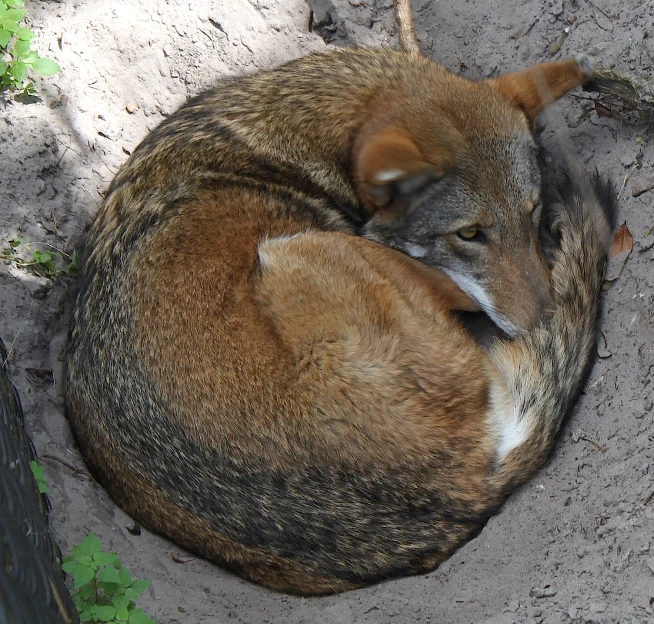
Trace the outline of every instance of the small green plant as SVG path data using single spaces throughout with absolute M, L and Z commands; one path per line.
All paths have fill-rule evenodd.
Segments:
M 91 532 L 82 542 L 72 548 L 70 554 L 64 558 L 63 569 L 73 577 L 74 590 L 72 596 L 80 616 L 81 622 L 103 622 L 111 624 L 156 624 L 153 620 L 134 604 L 151 583 L 147 580 L 132 579 L 130 573 L 121 563 L 115 553 L 104 552 L 98 538 Z
M 29 462 L 29 466 L 36 481 L 38 486 L 39 491 L 41 494 L 46 493 L 50 490 L 43 476 L 44 471 L 45 467 L 38 464 L 36 461 L 33 460 Z
M 32 250 L 29 244 L 25 244 L 22 239 L 15 238 L 8 241 L 8 246 L 0 252 L 0 259 L 13 263 L 18 268 L 25 269 L 43 277 L 54 279 L 66 276 L 76 277 L 78 272 L 77 261 L 77 256 L 75 251 L 70 255 L 55 249 L 44 251 Z M 26 258 L 24 252 L 31 252 L 31 257 Z
M 40 75 L 46 76 L 58 73 L 60 69 L 56 63 L 46 58 L 40 57 L 36 51 L 30 49 L 30 43 L 35 35 L 30 29 L 19 26 L 26 12 L 22 7 L 24 6 L 23 0 L 0 0 L 0 89 L 14 90 L 30 96 L 34 93 L 33 83 L 26 78 L 28 70 Z

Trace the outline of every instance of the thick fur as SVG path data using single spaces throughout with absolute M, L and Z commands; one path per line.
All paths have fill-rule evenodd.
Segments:
M 478 531 L 516 485 L 528 478 L 546 458 L 562 419 L 571 406 L 593 352 L 598 298 L 609 228 L 596 198 L 574 181 L 547 210 L 553 243 L 549 315 L 498 313 L 500 320 L 523 335 L 483 351 L 462 327 L 452 311 L 477 307 L 454 283 L 465 270 L 465 253 L 451 250 L 456 228 L 478 226 L 487 232 L 485 255 L 503 254 L 503 262 L 478 265 L 479 283 L 491 293 L 493 271 L 503 264 L 540 262 L 549 287 L 549 273 L 536 246 L 539 178 L 529 126 L 531 116 L 548 98 L 518 92 L 537 74 L 560 94 L 583 78 L 574 64 L 558 64 L 492 85 L 468 83 L 431 62 L 387 51 L 345 50 L 297 61 L 274 71 L 223 83 L 185 106 L 146 138 L 113 182 L 89 238 L 69 349 L 66 391 L 69 418 L 89 467 L 117 502 L 144 525 L 253 580 L 279 590 L 310 595 L 351 589 L 390 577 L 429 571 Z M 503 248 L 496 224 L 520 224 L 520 240 Z M 422 264 L 392 248 L 425 250 Z M 522 277 L 506 297 L 520 302 Z M 379 108 L 393 93 L 398 107 Z

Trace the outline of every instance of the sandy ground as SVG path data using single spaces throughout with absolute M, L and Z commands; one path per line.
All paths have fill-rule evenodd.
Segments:
M 549 115 L 548 140 L 560 142 L 566 154 L 606 173 L 621 187 L 621 217 L 634 235 L 634 249 L 619 278 L 605 296 L 603 327 L 605 338 L 588 387 L 549 465 L 516 494 L 478 537 L 432 574 L 389 582 L 352 593 L 320 599 L 301 599 L 268 592 L 187 554 L 155 535 L 129 533 L 132 523 L 91 480 L 52 458 L 83 468 L 62 412 L 61 361 L 67 333 L 65 285 L 0 262 L 0 334 L 12 350 L 11 367 L 23 400 L 29 431 L 43 460 L 51 490 L 54 530 L 64 552 L 93 530 L 108 549 L 116 551 L 135 576 L 153 581 L 141 603 L 159 624 L 243 622 L 347 624 L 354 623 L 635 623 L 654 622 L 654 410 L 650 371 L 654 365 L 654 234 L 654 190 L 633 198 L 634 187 L 652 173 L 654 148 L 647 128 L 597 117 L 580 91 L 555 107 Z M 27 2 L 30 26 L 38 33 L 37 48 L 62 66 L 62 74 L 37 82 L 38 99 L 30 103 L 3 102 L 0 112 L 0 250 L 10 238 L 21 237 L 35 249 L 58 248 L 68 252 L 93 216 L 110 178 L 145 134 L 187 98 L 219 76 L 253 71 L 334 44 L 378 45 L 395 43 L 391 0 L 312 0 L 314 32 L 309 32 L 310 8 L 300 0 L 224 0 L 113 2 L 102 0 Z M 562 58 L 583 51 L 598 55 L 606 65 L 650 77 L 654 66 L 654 3 L 650 0 L 440 0 L 415 0 L 413 8 L 423 52 L 468 77 L 481 78 L 550 58 Z

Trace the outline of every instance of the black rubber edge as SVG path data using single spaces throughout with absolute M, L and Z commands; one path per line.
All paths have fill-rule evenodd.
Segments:
M 0 624 L 79 624 L 79 617 L 65 584 L 61 568 L 60 553 L 48 525 L 47 512 L 49 504 L 45 495 L 40 494 L 29 464 L 35 457 L 34 449 L 24 429 L 22 409 L 18 393 L 7 373 L 7 352 L 0 338 Z

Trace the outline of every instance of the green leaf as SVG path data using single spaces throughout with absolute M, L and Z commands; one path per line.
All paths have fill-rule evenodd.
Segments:
M 0 61 L 0 76 L 4 76 L 6 73 L 8 68 L 8 64 L 5 62 L 1 60 Z
M 116 610 L 116 620 L 124 622 L 128 620 L 130 611 L 129 610 L 130 605 L 132 604 L 131 601 L 123 596 L 118 596 L 113 599 L 112 603 Z
M 94 564 L 93 557 L 89 555 L 81 554 L 77 557 L 77 559 L 78 563 L 93 568 L 91 569 L 97 570 L 97 565 Z
M 33 50 L 30 50 L 23 60 L 27 65 L 31 65 L 33 62 L 39 58 L 39 56 L 37 52 Z
M 9 243 L 10 247 L 14 248 L 18 247 L 22 243 L 24 239 L 16 238 L 15 239 L 11 239 L 7 242 Z
M 108 622 L 112 620 L 116 613 L 116 609 L 112 605 L 104 606 L 95 605 L 95 606 L 91 608 L 91 611 L 96 618 L 100 621 L 104 622 Z
M 24 6 L 24 4 L 23 0 L 3 0 L 4 4 L 5 4 L 9 7 L 15 8 L 19 8 Z
M 70 263 L 68 265 L 64 270 L 66 273 L 72 277 L 78 276 L 77 255 L 77 250 L 74 250 L 72 254 Z
M 132 583 L 132 579 L 130 573 L 126 568 L 122 567 L 118 572 L 121 584 L 125 587 L 130 587 Z
M 118 571 L 113 567 L 107 567 L 102 569 L 99 573 L 99 579 L 104 582 L 109 583 L 114 583 L 122 585 L 122 582 Z
M 122 609 L 128 609 L 132 601 L 124 595 L 115 596 L 112 600 L 112 605 L 116 608 L 117 612 Z
M 131 588 L 140 594 L 147 590 L 150 586 L 152 582 L 148 581 L 139 579 L 135 579 L 131 584 Z
M 25 41 L 29 41 L 35 37 L 35 33 L 29 29 L 24 27 L 19 27 L 16 31 L 16 36 L 21 40 Z
M 116 594 L 116 593 L 120 591 L 120 586 L 115 583 L 107 583 L 100 581 L 97 584 L 98 590 L 102 591 L 105 596 L 112 596 Z M 109 601 L 104 604 L 107 604 L 111 601 Z
M 53 75 L 58 73 L 61 71 L 59 66 L 54 62 L 49 59 L 40 57 L 33 61 L 26 62 L 32 69 L 34 71 L 40 75 L 45 76 Z
M 81 598 L 84 602 L 88 601 L 92 596 L 94 600 L 96 591 L 94 584 L 88 583 L 90 584 L 85 585 L 79 589 L 76 595 Z
M 52 253 L 45 251 L 45 252 L 37 250 L 33 252 L 33 262 L 38 263 L 42 263 L 44 264 L 52 260 Z
M 139 598 L 139 593 L 134 590 L 130 588 L 126 588 L 123 593 L 123 595 L 131 601 L 137 601 Z
M 10 32 L 5 29 L 0 27 L 0 48 L 6 48 L 12 36 L 11 32 Z
M 84 553 L 83 552 L 80 545 L 78 544 L 72 547 L 70 552 L 68 556 L 66 557 L 65 557 L 64 561 L 71 560 L 77 560 L 80 555 Z
M 89 608 L 82 610 L 80 613 L 80 618 L 81 622 L 96 621 L 94 616 L 90 608 Z
M 13 20 L 4 19 L 1 24 L 1 28 L 13 34 L 17 31 L 19 27 L 17 23 Z
M 84 608 L 87 601 L 80 597 L 79 593 L 74 592 L 71 594 L 78 613 L 82 611 Z M 84 587 L 89 587 L 88 585 Z
M 48 493 L 49 489 L 43 477 L 44 467 L 39 465 L 36 461 L 33 460 L 29 462 L 29 466 L 37 483 L 38 487 L 40 493 Z
M 44 466 L 40 466 L 36 461 L 33 460 L 29 462 L 29 466 L 35 479 L 43 479 Z
M 111 565 L 117 562 L 119 557 L 114 553 L 98 552 L 93 555 L 93 561 L 99 566 L 104 566 Z
M 70 574 L 74 573 L 74 572 L 78 565 L 76 562 L 72 561 L 67 561 L 68 558 L 65 558 L 62 564 L 62 568 L 65 573 Z
M 74 582 L 74 588 L 78 589 L 95 578 L 95 570 L 87 566 L 80 565 L 74 570 L 73 574 Z
M 134 609 L 130 614 L 128 622 L 131 624 L 157 624 L 154 620 L 144 613 L 142 609 Z
M 14 77 L 16 81 L 21 82 L 25 75 L 27 68 L 25 63 L 21 61 L 15 61 L 10 65 L 9 69 L 9 73 Z
M 7 10 L 3 17 L 8 20 L 11 20 L 16 22 L 20 22 L 24 18 L 26 11 L 21 9 L 12 8 L 12 9 Z
M 101 544 L 97 538 L 93 533 L 89 533 L 89 535 L 79 544 L 80 550 L 84 553 L 89 555 L 93 555 L 98 552 L 102 550 Z
M 25 56 L 29 50 L 30 46 L 30 42 L 28 41 L 17 39 L 11 51 L 12 56 L 19 59 Z

